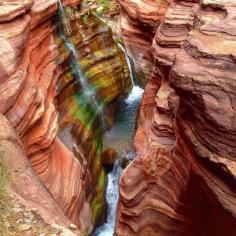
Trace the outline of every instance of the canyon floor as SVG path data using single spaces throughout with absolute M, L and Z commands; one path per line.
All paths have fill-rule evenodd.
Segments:
M 50 225 L 45 222 L 41 216 L 37 211 L 37 209 L 33 208 L 31 209 L 26 207 L 18 201 L 18 199 L 13 196 L 7 196 L 4 201 L 0 200 L 0 236 L 18 236 L 22 235 L 29 236 L 76 236 L 72 231 L 78 228 L 72 224 L 68 230 L 65 227 L 55 224 Z

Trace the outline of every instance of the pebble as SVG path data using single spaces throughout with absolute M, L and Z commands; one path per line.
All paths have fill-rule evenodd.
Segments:
M 19 207 L 14 207 L 12 210 L 16 213 L 20 213 L 24 212 L 24 209 L 23 209 Z
M 23 213 L 24 217 L 28 217 L 28 214 L 25 212 Z
M 62 233 L 60 233 L 60 236 L 75 236 L 75 234 L 70 231 L 66 229 L 63 229 Z
M 58 231 L 55 233 L 61 233 L 62 232 L 62 228 L 64 227 L 61 226 L 56 224 L 53 224 L 50 226 L 56 230 Z
M 76 225 L 72 224 L 70 224 L 69 227 L 69 229 L 73 230 L 77 230 L 78 229 Z
M 18 226 L 19 230 L 22 231 L 27 231 L 31 229 L 33 227 L 31 225 L 27 224 L 22 224 Z
M 14 204 L 15 208 L 21 208 L 21 204 L 17 203 Z
M 30 212 L 37 212 L 37 209 L 36 208 L 32 208 L 32 209 L 27 210 Z
M 104 9 L 104 7 L 103 6 L 99 6 L 97 9 L 98 14 L 99 13 L 102 13 Z
M 10 226 L 9 222 L 6 222 L 4 223 L 5 227 L 9 228 Z
M 24 219 L 24 223 L 29 224 L 31 224 L 33 222 L 29 219 Z

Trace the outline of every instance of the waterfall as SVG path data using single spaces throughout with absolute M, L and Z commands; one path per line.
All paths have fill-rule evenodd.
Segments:
M 135 126 L 135 119 L 139 104 L 143 93 L 143 89 L 138 86 L 134 84 L 135 78 L 135 73 L 132 66 L 131 61 L 124 46 L 118 43 L 119 48 L 124 52 L 130 75 L 132 82 L 133 88 L 128 97 L 124 102 L 124 106 L 122 106 L 122 110 L 117 113 L 114 124 L 111 130 L 107 132 L 103 135 L 103 143 L 105 148 L 110 147 L 114 147 L 121 158 L 124 154 L 130 156 L 132 160 L 136 155 L 134 151 L 129 149 L 125 151 L 125 147 L 130 144 L 134 134 Z M 95 230 L 93 236 L 113 236 L 114 232 L 116 214 L 116 210 L 119 194 L 119 177 L 122 169 L 120 165 L 120 161 L 117 159 L 113 168 L 112 172 L 108 174 L 108 185 L 106 191 L 106 198 L 108 205 L 107 221 L 100 227 Z
M 60 36 L 63 40 L 68 50 L 70 51 L 72 63 L 71 66 L 72 71 L 76 76 L 79 80 L 81 88 L 82 88 L 82 94 L 95 111 L 97 115 L 99 115 L 101 126 L 102 124 L 102 128 L 104 131 L 105 125 L 103 106 L 102 102 L 98 103 L 97 95 L 95 89 L 93 88 L 88 84 L 80 65 L 78 62 L 79 59 L 76 48 L 67 35 L 70 35 L 72 31 L 62 3 L 61 0 L 57 0 L 59 13 L 63 26 L 63 31 Z
M 115 222 L 116 216 L 116 208 L 118 200 L 119 194 L 119 188 L 118 190 L 119 183 L 119 179 L 121 172 L 122 168 L 121 167 L 120 161 L 118 158 L 115 163 L 112 171 L 108 175 L 108 185 L 106 191 L 106 198 L 108 206 L 108 210 L 107 221 L 105 224 L 100 227 L 96 229 L 95 233 L 92 235 L 97 236 L 112 236 L 114 233 Z
M 118 45 L 120 49 L 124 52 L 126 60 L 128 66 L 129 72 L 133 87 L 131 92 L 130 93 L 128 97 L 125 101 L 128 104 L 132 105 L 137 99 L 141 97 L 144 91 L 144 90 L 137 85 L 135 85 L 135 73 L 133 69 L 130 57 L 128 56 L 126 48 L 122 44 L 118 42 Z
M 125 47 L 123 46 L 124 45 L 118 42 L 117 44 L 118 46 L 123 52 L 125 56 L 129 71 L 131 80 L 133 87 L 135 86 L 134 84 L 134 80 L 135 74 L 133 70 L 130 58 L 127 53 L 127 51 Z
M 65 31 L 67 35 L 71 35 L 72 32 L 69 21 L 68 21 L 64 8 L 63 4 L 62 4 L 61 0 L 57 0 L 57 3 L 60 15 L 61 20 L 63 25 L 64 31 Z

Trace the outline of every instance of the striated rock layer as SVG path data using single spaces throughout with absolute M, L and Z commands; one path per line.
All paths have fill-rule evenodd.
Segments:
M 235 125 L 236 113 L 235 107 L 236 65 L 235 55 L 236 51 L 236 33 L 235 29 L 236 1 L 195 1 L 175 1 L 170 4 L 153 40 L 153 55 L 155 59 L 153 71 L 146 88 L 140 109 L 138 120 L 138 127 L 135 139 L 137 157 L 125 170 L 120 181 L 120 196 L 116 224 L 116 235 L 182 235 L 235 235 L 236 229 L 236 168 L 235 164 L 236 138 L 236 129 Z M 139 1 L 135 1 L 138 6 Z
M 39 177 L 35 174 L 27 157 L 22 149 L 22 144 L 19 138 L 15 133 L 8 120 L 4 116 L 0 114 L 0 148 L 1 162 L 3 161 L 8 165 L 11 176 L 10 185 L 8 188 L 11 189 L 15 196 L 19 198 L 27 207 L 37 209 L 38 213 L 43 217 L 47 224 L 57 224 L 69 227 L 72 222 L 66 217 L 62 211 L 58 206 L 54 198 L 50 194 L 47 190 L 45 186 L 40 182 Z M 73 232 L 77 235 L 82 235 L 80 231 L 77 230 Z
M 169 3 L 167 0 L 158 1 L 148 0 L 118 0 L 121 7 L 121 11 L 119 20 L 118 25 L 118 33 L 123 39 L 127 49 L 129 55 L 133 60 L 138 77 L 142 84 L 146 84 L 146 83 L 152 72 L 153 64 L 153 56 L 151 47 L 152 43 L 156 30 L 165 14 L 167 8 Z
M 68 36 L 78 54 L 78 60 L 88 83 L 93 87 L 97 96 L 101 99 L 103 109 L 130 87 L 130 81 L 124 55 L 116 46 L 112 38 L 111 31 L 89 13 L 82 14 L 80 8 L 80 0 L 70 0 L 64 1 L 66 14 L 63 19 L 55 18 L 57 13 L 58 5 L 56 0 L 47 1 L 43 0 L 15 1 L 9 0 L 0 3 L 0 37 L 1 41 L 0 50 L 0 111 L 10 122 L 18 136 L 24 151 L 30 161 L 33 168 L 56 202 L 65 215 L 73 221 L 84 232 L 91 232 L 93 225 L 101 214 L 104 206 L 104 191 L 106 179 L 100 163 L 100 159 L 102 146 L 99 137 L 99 130 L 95 129 L 98 125 L 99 121 L 98 115 L 88 107 L 83 107 L 84 102 L 81 96 L 81 85 L 78 84 L 79 78 L 74 75 L 74 68 L 71 67 L 72 53 L 66 45 L 62 38 L 59 19 L 64 25 L 65 21 L 71 29 Z

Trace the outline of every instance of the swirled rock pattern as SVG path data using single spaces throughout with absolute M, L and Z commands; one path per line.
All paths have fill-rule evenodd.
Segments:
M 138 79 L 145 85 L 152 72 L 153 64 L 153 56 L 151 47 L 154 36 L 157 28 L 161 22 L 165 14 L 167 8 L 169 4 L 169 2 L 165 0 L 160 1 L 144 0 L 138 0 L 140 1 L 132 0 L 118 0 L 121 6 L 121 11 L 119 20 L 118 25 L 118 34 L 121 35 L 124 40 L 129 56 L 133 59 L 136 71 L 137 71 Z
M 70 68 L 71 62 L 71 52 L 65 45 L 57 26 L 56 17 L 58 5 L 56 0 L 31 0 L 19 1 L 7 0 L 0 3 L 0 37 L 1 41 L 0 50 L 0 111 L 10 122 L 18 136 L 24 151 L 30 161 L 34 171 L 39 177 L 57 203 L 56 207 L 62 210 L 66 216 L 70 219 L 84 232 L 91 232 L 94 223 L 101 214 L 104 202 L 105 175 L 100 163 L 100 156 L 102 147 L 99 138 L 99 132 L 95 129 L 98 125 L 98 117 L 89 108 L 84 109 L 80 94 L 81 89 L 73 74 L 73 68 Z M 89 14 L 84 15 L 80 11 L 80 0 L 68 0 L 63 2 L 71 31 L 69 36 L 78 54 L 78 60 L 89 84 L 95 88 L 98 97 L 102 100 L 104 108 L 127 90 L 131 85 L 124 55 L 116 46 L 108 27 Z
M 236 13 L 235 1 L 202 0 L 200 4 L 198 1 L 174 1 L 169 6 L 153 40 L 153 54 L 155 61 L 153 71 L 146 88 L 140 109 L 138 120 L 138 127 L 135 139 L 137 151 L 137 157 L 125 170 L 120 181 L 120 196 L 116 224 L 116 235 L 182 235 L 235 235 L 236 229 L 236 216 L 235 145 L 236 132 L 235 121 L 236 115 L 235 104 L 236 68 L 235 53 L 236 41 L 235 22 L 234 18 Z
M 41 183 L 38 176 L 34 172 L 29 161 L 22 148 L 22 143 L 9 122 L 1 113 L 0 115 L 0 146 L 1 162 L 3 161 L 8 166 L 11 175 L 10 186 L 7 188 L 12 190 L 13 196 L 18 198 L 29 208 L 33 208 L 37 209 L 38 213 L 43 217 L 47 224 L 59 224 L 68 227 L 72 222 L 66 217 L 62 211 L 58 206 L 55 200 L 47 190 L 45 186 Z M 77 230 L 73 232 L 77 235 L 82 235 L 80 231 Z

